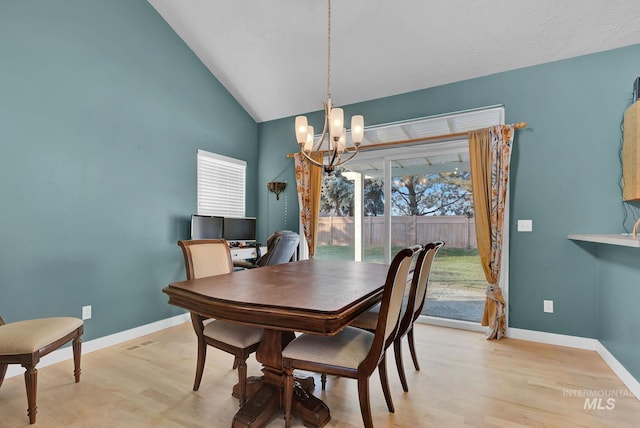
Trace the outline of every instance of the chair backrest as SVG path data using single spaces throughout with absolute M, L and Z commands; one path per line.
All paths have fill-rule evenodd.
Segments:
M 444 245 L 444 241 L 435 241 L 425 245 L 418 255 L 409 290 L 408 297 L 397 332 L 397 336 L 404 336 L 407 332 L 413 323 L 421 314 L 424 304 L 432 263 L 437 252 Z
M 378 365 L 388 344 L 393 341 L 398 330 L 404 294 L 406 289 L 412 262 L 422 247 L 420 246 L 414 246 L 399 251 L 390 264 L 387 275 L 380 307 L 374 341 L 368 355 L 359 366 L 365 369 L 372 372 Z
M 439 249 L 446 244 L 442 241 L 434 241 L 425 245 L 423 252 L 422 260 L 419 260 L 420 264 L 420 272 L 414 280 L 416 283 L 412 288 L 409 298 L 408 309 L 408 313 L 411 314 L 411 322 L 415 321 L 420 315 L 424 306 L 428 283 L 433 261 Z
M 273 233 L 268 239 L 267 244 L 267 253 L 256 261 L 256 266 L 263 266 L 281 264 L 289 262 L 292 258 L 298 246 L 300 238 L 298 234 L 292 231 L 286 230 Z
M 186 274 L 188 280 L 234 272 L 230 249 L 226 240 L 218 239 L 211 239 L 209 240 L 181 240 L 177 243 L 182 249 L 184 257 Z

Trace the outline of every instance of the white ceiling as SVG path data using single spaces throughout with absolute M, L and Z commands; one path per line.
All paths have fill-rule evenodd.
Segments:
M 332 0 L 332 98 L 337 106 L 403 93 L 476 77 L 619 47 L 640 43 L 640 6 L 636 0 Z M 327 2 L 321 0 L 147 0 L 256 121 L 261 122 L 322 109 L 322 102 L 326 98 L 327 70 Z

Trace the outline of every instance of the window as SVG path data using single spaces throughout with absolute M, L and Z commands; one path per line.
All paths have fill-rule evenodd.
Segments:
M 198 150 L 197 155 L 197 215 L 203 215 L 237 217 L 245 217 L 245 189 L 246 161 L 236 159 L 216 154 L 202 150 Z

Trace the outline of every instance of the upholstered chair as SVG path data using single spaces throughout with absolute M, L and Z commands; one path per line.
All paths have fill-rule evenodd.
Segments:
M 369 378 L 377 366 L 386 398 L 388 394 L 388 385 L 385 367 L 385 349 L 394 339 L 398 328 L 403 298 L 415 249 L 405 248 L 394 257 L 387 274 L 375 333 L 350 326 L 333 336 L 324 336 L 309 334 L 302 334 L 288 344 L 282 352 L 283 367 L 285 371 L 285 426 L 290 428 L 294 382 L 293 371 L 299 369 L 357 379 L 360 408 L 365 428 L 373 427 L 369 395 Z
M 413 331 L 414 323 L 420 315 L 424 306 L 429 278 L 433 261 L 439 249 L 444 245 L 444 241 L 436 241 L 428 243 L 420 253 L 416 262 L 408 297 L 403 306 L 403 315 L 394 342 L 394 351 L 397 369 L 404 392 L 408 392 L 408 385 L 404 369 L 402 355 L 402 337 L 407 336 L 410 351 L 415 369 L 420 370 L 415 347 Z M 360 328 L 370 331 L 375 331 L 377 321 L 379 314 L 380 306 L 378 305 L 356 319 L 351 325 Z
M 36 420 L 37 408 L 36 402 L 37 390 L 37 377 L 38 371 L 36 367 L 42 357 L 59 348 L 72 340 L 75 382 L 80 381 L 81 339 L 84 329 L 82 320 L 74 317 L 56 317 L 50 318 L 35 319 L 6 323 L 0 317 L 0 387 L 6 374 L 8 364 L 21 364 L 25 369 L 25 379 L 28 407 L 27 411 L 30 424 L 34 424 Z
M 243 325 L 222 320 L 211 320 L 195 313 L 191 313 L 192 324 L 198 340 L 198 351 L 196 373 L 193 388 L 194 392 L 198 390 L 202 379 L 208 345 L 231 354 L 235 356 L 233 368 L 238 370 L 239 392 L 240 407 L 246 402 L 247 367 L 246 361 L 250 354 L 256 351 L 263 334 L 263 329 Z M 215 240 L 182 240 L 177 242 L 183 251 L 187 280 L 224 274 L 230 274 L 234 271 L 229 246 L 225 240 L 217 239 Z

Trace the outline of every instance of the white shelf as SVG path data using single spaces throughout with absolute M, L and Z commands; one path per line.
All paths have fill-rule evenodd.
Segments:
M 640 248 L 640 236 L 633 238 L 633 236 L 626 234 L 569 234 L 567 239 L 578 241 L 583 241 L 597 243 Z

